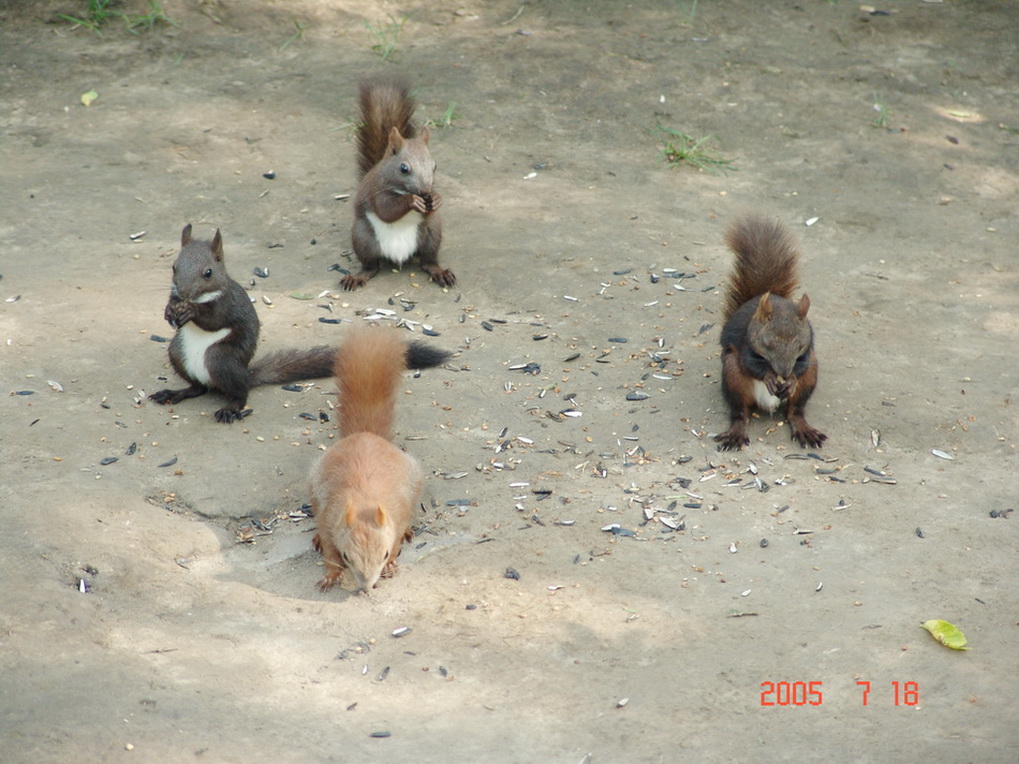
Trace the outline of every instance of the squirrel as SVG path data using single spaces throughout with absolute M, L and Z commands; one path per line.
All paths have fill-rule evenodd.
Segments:
M 453 272 L 438 265 L 438 253 L 441 241 L 441 223 L 437 211 L 443 200 L 433 189 L 433 174 L 436 166 L 429 150 L 430 132 L 426 125 L 418 130 L 412 122 L 415 103 L 405 82 L 393 78 L 361 82 L 359 87 L 361 120 L 357 133 L 359 184 L 356 195 L 352 239 L 353 249 L 361 265 L 360 273 L 346 275 L 341 281 L 342 289 L 350 291 L 362 286 L 379 272 L 382 259 L 401 265 L 415 255 L 423 269 L 439 286 L 448 287 L 457 282 Z
M 280 384 L 330 376 L 337 348 L 323 345 L 306 350 L 284 350 L 269 354 L 251 364 L 257 345 L 260 325 L 256 311 L 243 287 L 228 276 L 225 268 L 221 232 L 217 229 L 211 242 L 192 239 L 192 227 L 189 223 L 182 231 L 181 248 L 173 266 L 173 282 L 163 317 L 176 331 L 169 347 L 169 358 L 175 370 L 191 386 L 180 390 L 165 389 L 148 396 L 158 404 L 171 404 L 202 395 L 212 388 L 226 396 L 228 404 L 214 413 L 217 422 L 230 423 L 252 413 L 245 407 L 250 388 L 267 384 Z
M 727 431 L 716 436 L 720 450 L 738 450 L 751 442 L 746 431 L 754 407 L 770 413 L 784 405 L 792 436 L 802 447 L 820 448 L 828 436 L 806 423 L 805 407 L 817 384 L 818 362 L 815 354 L 813 329 L 807 315 L 811 302 L 805 293 L 797 301 L 790 298 L 798 283 L 798 252 L 788 229 L 779 222 L 756 216 L 746 216 L 735 221 L 726 232 L 726 243 L 735 255 L 735 265 L 727 288 L 723 313 L 725 321 L 721 334 L 722 388 L 730 409 L 731 423 Z
M 416 459 L 391 442 L 398 384 L 412 354 L 407 343 L 392 330 L 372 330 L 361 328 L 348 333 L 335 360 L 335 376 L 339 391 L 339 422 L 341 439 L 333 444 L 312 467 L 309 477 L 311 504 L 317 528 L 312 547 L 321 552 L 327 570 L 317 585 L 324 592 L 338 582 L 345 567 L 353 574 L 358 590 L 369 594 L 382 575 L 393 576 L 402 543 L 412 538 L 411 519 L 423 485 L 424 473 Z M 449 354 L 422 344 L 417 347 L 418 361 L 423 366 L 438 366 Z

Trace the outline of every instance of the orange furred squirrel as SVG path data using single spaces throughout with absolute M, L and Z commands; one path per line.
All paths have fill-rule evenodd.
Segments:
M 797 285 L 799 256 L 789 231 L 779 222 L 756 216 L 747 216 L 736 220 L 727 231 L 726 242 L 735 255 L 735 264 L 726 292 L 722 335 L 722 388 L 731 411 L 731 424 L 727 431 L 716 436 L 720 450 L 737 450 L 750 443 L 747 428 L 752 410 L 756 408 L 770 413 L 784 405 L 792 436 L 802 447 L 821 448 L 827 436 L 809 425 L 805 417 L 805 406 L 817 384 L 818 370 L 812 327 L 806 316 L 811 302 L 806 294 L 794 301 L 791 296 Z
M 357 133 L 360 184 L 356 193 L 352 239 L 353 249 L 361 265 L 359 273 L 346 275 L 340 282 L 344 290 L 352 290 L 364 285 L 377 274 L 384 260 L 401 265 L 416 255 L 422 269 L 441 286 L 451 286 L 457 280 L 452 271 L 439 266 L 438 253 L 442 236 L 438 209 L 443 199 L 433 189 L 433 174 L 436 166 L 429 149 L 430 133 L 426 126 L 419 129 L 411 122 L 416 104 L 405 81 L 393 79 L 377 79 L 360 83 L 361 121 Z
M 369 593 L 382 575 L 394 573 L 402 542 L 410 539 L 413 512 L 422 489 L 424 474 L 416 459 L 391 443 L 398 383 L 408 365 L 409 345 L 393 330 L 359 328 L 348 333 L 336 358 L 335 375 L 339 391 L 339 422 L 341 439 L 332 445 L 313 466 L 309 475 L 311 503 L 318 530 L 312 545 L 322 553 L 326 573 L 317 585 L 323 592 L 338 582 L 344 569 L 351 570 L 357 589 Z M 425 347 L 433 352 L 432 362 L 420 364 L 433 367 L 448 358 L 448 353 L 418 344 L 419 363 Z

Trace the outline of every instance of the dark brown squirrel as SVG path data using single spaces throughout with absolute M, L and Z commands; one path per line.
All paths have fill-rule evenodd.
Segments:
M 439 285 L 446 287 L 457 282 L 453 272 L 438 265 L 438 253 L 441 242 L 441 222 L 437 211 L 443 200 L 433 189 L 433 174 L 436 166 L 429 150 L 430 133 L 427 127 L 416 128 L 412 121 L 415 103 L 405 82 L 393 79 L 363 81 L 359 86 L 361 121 L 357 134 L 360 183 L 356 194 L 352 239 L 353 249 L 361 265 L 360 273 L 346 275 L 341 281 L 342 289 L 353 290 L 363 285 L 378 273 L 383 260 L 400 265 L 416 255 L 422 269 Z
M 784 405 L 792 436 L 802 447 L 821 448 L 827 436 L 809 425 L 805 417 L 805 406 L 817 384 L 818 368 L 812 327 L 806 316 L 811 302 L 805 293 L 797 302 L 790 298 L 798 283 L 798 253 L 789 230 L 779 222 L 755 216 L 746 216 L 735 221 L 727 231 L 726 242 L 735 254 L 735 265 L 727 288 L 723 313 L 725 322 L 721 335 L 722 355 L 722 388 L 731 411 L 731 424 L 727 431 L 716 436 L 720 450 L 737 450 L 750 443 L 747 429 L 752 409 L 757 408 L 770 413 Z
M 201 396 L 211 389 L 223 394 L 229 403 L 214 414 L 218 422 L 230 423 L 251 413 L 246 407 L 249 389 L 259 385 L 287 383 L 331 376 L 337 348 L 323 345 L 306 350 L 287 349 L 268 354 L 251 364 L 257 346 L 260 326 L 256 311 L 243 287 L 228 276 L 225 268 L 221 232 L 217 229 L 211 242 L 192 239 L 192 227 L 190 223 L 182 230 L 181 249 L 174 263 L 170 297 L 163 316 L 177 332 L 169 345 L 169 357 L 175 371 L 191 385 L 179 390 L 165 389 L 148 396 L 159 404 L 175 404 L 186 399 Z

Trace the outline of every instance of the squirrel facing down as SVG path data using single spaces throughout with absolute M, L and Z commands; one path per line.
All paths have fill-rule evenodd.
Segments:
M 322 345 L 306 350 L 285 350 L 269 354 L 249 366 L 256 349 L 260 326 L 256 311 L 243 287 L 228 276 L 225 268 L 221 235 L 218 228 L 211 242 L 192 239 L 192 227 L 189 223 L 182 231 L 181 249 L 173 266 L 173 282 L 163 318 L 177 331 L 169 347 L 169 357 L 175 371 L 191 385 L 179 390 L 165 389 L 148 396 L 159 404 L 171 404 L 202 395 L 211 389 L 223 394 L 229 403 L 214 414 L 218 422 L 230 423 L 249 414 L 251 409 L 245 409 L 249 389 L 258 385 L 287 383 L 330 376 L 337 348 Z
M 721 334 L 722 356 L 722 388 L 731 411 L 731 424 L 727 431 L 716 436 L 720 450 L 737 450 L 750 443 L 746 429 L 754 407 L 770 413 L 784 405 L 792 436 L 802 447 L 821 448 L 827 436 L 809 425 L 805 417 L 805 406 L 817 384 L 818 364 L 814 350 L 813 331 L 807 315 L 811 302 L 805 293 L 797 302 L 790 297 L 797 286 L 798 254 L 789 231 L 779 222 L 749 215 L 735 221 L 727 231 L 726 242 L 735 254 L 735 263 L 726 294 L 724 310 L 725 323 Z
M 312 467 L 309 478 L 312 509 L 318 530 L 312 545 L 322 553 L 326 572 L 317 585 L 323 592 L 338 582 L 345 567 L 353 574 L 357 589 L 369 593 L 382 575 L 393 575 L 402 543 L 411 539 L 411 519 L 422 488 L 424 473 L 417 460 L 391 443 L 397 387 L 409 361 L 409 346 L 392 330 L 370 330 L 362 328 L 349 333 L 336 357 L 335 374 L 339 392 L 339 418 L 341 439 L 332 445 Z M 432 353 L 432 367 L 444 361 L 449 355 L 425 345 L 418 345 L 419 362 L 426 348 Z
M 423 270 L 441 286 L 451 286 L 457 280 L 452 271 L 439 266 L 438 253 L 441 242 L 441 223 L 437 211 L 443 200 L 433 189 L 434 162 L 429 150 L 430 133 L 427 127 L 417 129 L 411 121 L 415 106 L 406 83 L 396 80 L 379 80 L 360 83 L 361 124 L 357 134 L 360 183 L 356 194 L 352 239 L 353 249 L 361 265 L 360 273 L 347 275 L 340 281 L 344 290 L 355 290 L 378 273 L 383 259 L 400 265 L 416 255 Z

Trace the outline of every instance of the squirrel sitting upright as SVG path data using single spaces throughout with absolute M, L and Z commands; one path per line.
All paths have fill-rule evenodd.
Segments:
M 169 357 L 175 371 L 191 385 L 179 390 L 165 389 L 148 396 L 159 404 L 171 404 L 202 395 L 212 388 L 226 396 L 228 404 L 214 413 L 218 422 L 230 423 L 251 413 L 245 409 L 249 389 L 258 385 L 287 383 L 330 376 L 337 348 L 323 345 L 306 350 L 286 350 L 268 354 L 249 367 L 257 345 L 260 325 L 256 311 L 243 287 L 228 276 L 224 265 L 222 239 L 218 228 L 211 242 L 192 239 L 192 227 L 189 223 L 182 231 L 181 249 L 173 266 L 173 282 L 163 318 L 177 331 L 169 347 Z
M 788 230 L 779 222 L 749 215 L 735 221 L 727 231 L 726 242 L 735 254 L 735 263 L 726 294 L 724 310 L 725 323 L 721 334 L 722 356 L 722 388 L 731 411 L 731 424 L 727 431 L 716 436 L 720 450 L 737 450 L 750 443 L 747 430 L 751 412 L 755 407 L 770 413 L 784 405 L 792 436 L 802 447 L 821 448 L 827 436 L 809 425 L 805 417 L 805 406 L 817 384 L 818 370 L 812 327 L 806 316 L 811 302 L 805 293 L 797 302 L 790 298 L 797 286 L 798 254 Z
M 356 194 L 352 240 L 353 249 L 361 265 L 360 273 L 347 275 L 340 281 L 344 290 L 355 290 L 378 273 L 383 260 L 401 265 L 416 255 L 423 270 L 441 286 L 451 286 L 457 279 L 451 270 L 440 267 L 437 257 L 441 241 L 441 223 L 437 212 L 442 199 L 433 189 L 434 162 L 429 150 L 430 133 L 427 127 L 417 129 L 411 121 L 415 106 L 406 83 L 396 80 L 377 80 L 360 83 L 361 122 L 357 134 L 360 183 Z
M 391 442 L 397 387 L 411 355 L 407 344 L 392 330 L 360 328 L 349 333 L 336 357 L 335 374 L 339 392 L 340 440 L 334 443 L 313 466 L 309 475 L 311 503 L 318 530 L 312 545 L 322 553 L 326 571 L 318 585 L 322 592 L 335 585 L 345 568 L 352 572 L 358 589 L 369 593 L 384 573 L 392 575 L 403 541 L 411 539 L 411 519 L 422 488 L 424 473 L 416 460 Z M 444 361 L 448 354 L 425 345 L 417 346 L 417 362 L 422 366 L 435 366 Z

